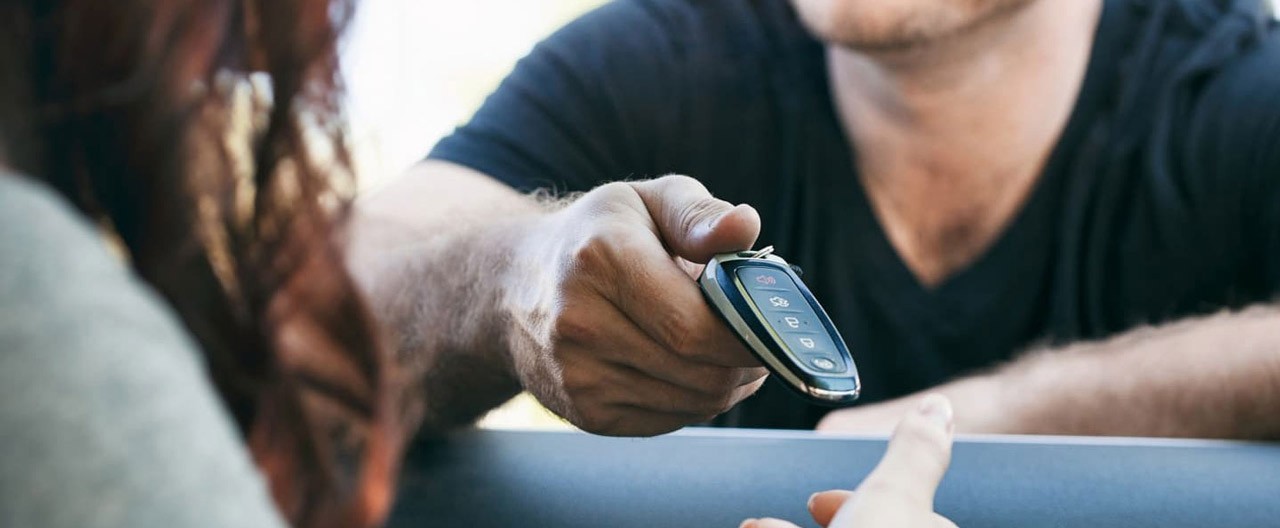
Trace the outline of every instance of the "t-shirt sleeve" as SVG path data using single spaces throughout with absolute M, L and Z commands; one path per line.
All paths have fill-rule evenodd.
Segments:
M 1202 171 L 1220 181 L 1238 182 L 1239 193 L 1229 193 L 1238 198 L 1238 208 L 1228 212 L 1239 220 L 1241 241 L 1246 250 L 1244 254 L 1246 275 L 1274 299 L 1280 302 L 1280 28 L 1274 26 L 1260 44 L 1209 82 L 1193 128 Z
M 284 527 L 266 488 L 207 375 L 199 349 L 164 302 L 112 255 L 93 228 L 56 194 L 31 181 L 0 173 L 0 525 L 57 528 L 133 527 L 152 528 Z
M 435 146 L 428 158 L 453 162 L 483 172 L 523 192 L 546 187 L 561 191 L 584 191 L 602 182 L 643 176 L 657 146 L 654 137 L 662 122 L 672 119 L 673 109 L 663 102 L 677 99 L 671 95 L 681 80 L 678 71 L 678 20 L 648 2 L 620 0 L 608 3 L 566 26 L 536 46 L 487 99 L 470 121 Z
M 1265 80 L 1251 87 L 1248 99 L 1256 104 L 1259 110 L 1248 134 L 1253 137 L 1256 160 L 1253 170 L 1257 192 L 1252 193 L 1255 200 L 1248 208 L 1257 212 L 1259 229 L 1258 238 L 1263 255 L 1264 276 L 1275 300 L 1280 303 L 1280 26 L 1271 32 L 1265 57 L 1259 60 Z
M 1261 249 L 1263 266 L 1262 275 L 1274 300 L 1280 304 L 1280 75 L 1276 75 L 1278 81 L 1271 84 L 1274 90 L 1269 93 L 1271 104 L 1271 111 L 1267 113 L 1265 123 L 1259 127 L 1259 162 L 1256 174 L 1258 191 L 1255 196 L 1255 203 L 1250 205 L 1250 210 L 1258 212 L 1258 244 Z M 1278 53 L 1272 66 L 1276 72 L 1280 72 L 1280 53 Z

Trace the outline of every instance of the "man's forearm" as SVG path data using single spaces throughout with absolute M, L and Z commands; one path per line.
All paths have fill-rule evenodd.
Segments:
M 358 203 L 352 222 L 348 263 L 386 330 L 409 388 L 406 412 L 420 419 L 426 435 L 469 424 L 522 390 L 504 341 L 506 321 L 500 320 L 504 272 L 511 263 L 510 249 L 519 243 L 516 226 L 538 219 L 542 210 L 536 203 L 477 174 L 455 166 L 428 162 L 391 186 Z
M 1280 308 L 1260 307 L 1237 313 L 1225 313 L 1153 328 L 1143 328 L 1106 341 L 1082 344 L 1031 354 L 993 374 L 1004 417 L 992 416 L 1007 433 L 1267 439 L 1280 438 Z
M 818 427 L 827 432 L 881 432 L 889 430 L 905 411 L 916 406 L 925 393 L 942 393 L 954 402 L 956 431 L 966 433 L 1195 437 L 1205 438 L 1280 439 L 1280 307 L 1260 307 L 1237 313 L 1226 313 L 1128 332 L 1112 339 L 1032 352 L 988 373 L 968 377 L 889 402 L 830 413 Z

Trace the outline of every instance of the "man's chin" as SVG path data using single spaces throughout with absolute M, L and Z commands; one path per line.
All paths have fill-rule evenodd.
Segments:
M 895 19 L 881 20 L 851 16 L 838 17 L 825 28 L 813 28 L 818 37 L 825 42 L 857 50 L 870 52 L 877 51 L 883 52 L 912 50 L 924 47 L 947 38 L 962 31 L 963 24 L 946 20 L 937 13 Z
M 953 39 L 1032 2 L 1034 0 L 792 0 L 806 26 L 817 38 L 827 43 L 869 53 L 907 52 L 924 49 Z

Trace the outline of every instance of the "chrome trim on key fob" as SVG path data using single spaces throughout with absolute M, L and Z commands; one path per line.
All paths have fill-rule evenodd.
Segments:
M 707 300 L 765 367 L 799 394 L 812 402 L 830 405 L 848 404 L 858 398 L 861 387 L 856 366 L 847 346 L 823 309 L 787 261 L 773 254 L 773 247 L 761 250 L 717 255 L 707 265 L 698 282 Z

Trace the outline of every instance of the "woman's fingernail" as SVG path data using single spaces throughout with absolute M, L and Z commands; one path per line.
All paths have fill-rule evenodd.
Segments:
M 807 508 L 811 510 L 813 506 L 814 502 L 819 494 L 820 493 L 813 493 L 808 499 L 807 504 Z
M 740 524 L 739 528 L 754 528 L 756 525 L 757 519 L 747 519 Z
M 949 402 L 945 397 L 938 394 L 930 394 L 923 399 L 919 407 L 919 412 L 931 421 L 940 427 L 947 428 L 951 425 L 953 418 L 953 411 Z

